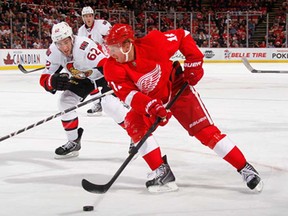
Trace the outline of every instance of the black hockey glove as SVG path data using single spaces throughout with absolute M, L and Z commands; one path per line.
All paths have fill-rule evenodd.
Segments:
M 56 90 L 66 90 L 70 87 L 71 83 L 68 81 L 70 81 L 69 76 L 67 73 L 54 73 L 56 74 L 52 75 L 51 80 L 51 86 Z

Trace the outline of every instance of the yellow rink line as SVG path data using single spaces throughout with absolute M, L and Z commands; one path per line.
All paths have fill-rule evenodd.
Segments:
M 16 65 L 11 65 L 9 66 L 0 66 L 0 70 L 17 70 L 18 68 L 18 66 Z M 46 66 L 44 65 L 23 65 L 25 69 L 35 69 L 40 68 Z
M 257 60 L 249 59 L 249 62 L 252 63 L 288 63 L 288 60 Z M 243 61 L 239 60 L 206 60 L 205 58 L 204 62 L 207 63 L 240 63 Z M 17 65 L 12 65 L 8 66 L 0 66 L 0 70 L 16 70 L 18 69 Z M 22 65 L 26 68 L 24 69 L 35 69 L 46 66 L 44 65 Z M 178 60 L 182 63 L 185 62 L 182 60 Z

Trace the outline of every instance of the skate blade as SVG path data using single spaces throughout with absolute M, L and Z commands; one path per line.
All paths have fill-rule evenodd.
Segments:
M 76 157 L 80 154 L 79 153 L 78 151 L 75 151 L 71 152 L 65 155 L 59 155 L 55 154 L 54 159 L 61 159 L 59 160 L 63 159 L 66 159 Z
M 261 180 L 258 184 L 253 190 L 259 193 L 262 192 L 262 191 L 264 187 L 264 182 Z
M 176 183 L 174 182 L 170 182 L 164 185 L 157 185 L 148 187 L 148 191 L 151 193 L 161 193 L 168 192 L 177 191 L 178 189 L 178 187 Z
M 102 112 L 96 112 L 94 113 L 87 113 L 87 116 L 92 117 L 97 117 L 102 116 Z

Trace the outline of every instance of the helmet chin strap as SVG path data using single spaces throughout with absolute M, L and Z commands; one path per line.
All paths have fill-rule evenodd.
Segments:
M 131 50 L 132 46 L 132 43 L 130 43 L 130 45 L 129 49 L 126 53 L 124 52 L 122 46 L 120 49 L 121 53 L 125 55 L 125 62 L 127 62 L 129 58 L 129 56 L 128 55 Z

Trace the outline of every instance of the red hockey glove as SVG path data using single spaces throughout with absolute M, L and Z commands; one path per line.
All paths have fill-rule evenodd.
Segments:
M 179 75 L 182 75 L 183 73 L 182 67 L 179 61 L 174 61 L 173 64 L 171 73 L 170 78 L 173 84 L 177 79 L 179 79 Z
M 170 110 L 166 110 L 164 106 L 163 105 L 162 101 L 161 101 L 157 99 L 152 99 L 146 106 L 146 111 L 150 116 L 151 117 L 155 117 L 153 118 L 160 117 L 161 119 L 161 121 L 159 123 L 160 126 L 163 126 L 167 124 L 169 119 L 171 118 L 172 114 Z
M 195 62 L 188 61 L 184 61 L 184 78 L 189 84 L 194 86 L 195 85 L 197 84 L 199 80 L 203 77 L 203 74 L 204 72 L 202 67 L 203 61 L 201 60 L 197 61 L 193 61 Z

